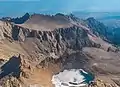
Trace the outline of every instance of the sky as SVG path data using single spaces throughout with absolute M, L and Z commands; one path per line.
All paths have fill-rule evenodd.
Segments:
M 52 14 L 60 12 L 63 13 L 71 13 L 76 11 L 80 11 L 85 12 L 85 11 L 90 12 L 120 12 L 120 0 L 0 0 L 0 16 L 20 16 L 26 13 L 26 12 L 33 13 L 37 13 Z

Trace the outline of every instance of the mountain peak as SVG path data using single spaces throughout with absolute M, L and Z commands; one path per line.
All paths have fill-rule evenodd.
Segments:
M 95 18 L 94 17 L 90 17 L 86 19 L 90 21 L 91 19 L 91 21 L 95 21 Z
M 0 20 L 5 21 L 7 21 L 12 22 L 16 24 L 21 24 L 28 20 L 30 18 L 30 14 L 28 13 L 26 13 L 26 14 L 20 17 L 14 18 L 8 17 L 4 17 Z
M 42 29 L 43 30 L 47 30 L 45 29 L 49 30 L 50 28 L 50 30 L 58 28 L 65 28 L 73 26 L 73 25 L 67 16 L 66 16 L 63 14 L 59 13 L 55 15 L 50 15 L 36 14 L 31 15 L 27 21 L 26 21 L 21 25 L 19 26 L 23 26 L 27 28 L 41 30 Z

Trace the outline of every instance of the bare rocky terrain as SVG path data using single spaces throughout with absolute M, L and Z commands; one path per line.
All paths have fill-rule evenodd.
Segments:
M 51 16 L 47 15 L 35 14 L 29 17 L 24 23 L 18 24 L 13 21 L 3 20 L 0 21 L 0 76 L 0 85 L 3 87 L 29 87 L 33 86 L 42 87 L 54 87 L 54 86 L 51 81 L 53 75 L 56 74 L 65 69 L 83 69 L 88 72 L 92 73 L 95 77 L 95 83 L 90 86 L 92 87 L 120 87 L 120 53 L 118 49 L 111 44 L 106 41 L 105 37 L 104 35 L 104 40 L 102 39 L 100 35 L 96 35 L 96 33 L 93 33 L 92 28 L 85 22 L 81 20 L 80 20 L 72 15 L 68 15 L 58 14 Z

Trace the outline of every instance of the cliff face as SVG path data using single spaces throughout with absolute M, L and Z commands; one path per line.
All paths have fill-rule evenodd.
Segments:
M 79 22 L 80 20 L 71 15 L 72 16 L 67 16 L 60 14 L 58 14 L 54 16 L 37 15 L 33 16 L 31 20 L 30 18 L 27 22 L 28 25 L 31 23 L 36 26 L 33 22 L 33 20 L 39 23 L 41 27 L 37 28 L 32 29 L 30 26 L 29 27 L 23 26 L 25 24 L 16 24 L 6 21 L 0 21 L 0 59 L 5 61 L 6 62 L 1 62 L 1 69 L 4 73 L 1 75 L 1 81 L 2 85 L 4 85 L 3 87 L 8 87 L 10 86 L 5 86 L 6 85 L 2 82 L 5 82 L 12 87 L 15 85 L 15 87 L 20 87 L 21 84 L 24 87 L 28 87 L 31 85 L 39 85 L 38 87 L 41 85 L 47 87 L 52 87 L 51 80 L 52 75 L 59 72 L 60 71 L 66 69 L 81 69 L 81 68 L 87 71 L 91 72 L 95 74 L 95 76 L 99 76 L 101 74 L 106 75 L 106 73 L 109 74 L 113 74 L 114 76 L 113 69 L 116 73 L 120 74 L 119 70 L 113 68 L 118 65 L 115 64 L 116 60 L 117 58 L 119 61 L 119 56 L 118 58 L 119 52 L 115 53 L 117 49 L 115 47 L 108 43 L 102 40 L 99 35 L 91 31 L 92 26 L 89 28 Z M 54 29 L 47 29 L 46 26 L 47 26 L 48 28 L 51 21 L 52 19 L 52 24 L 55 24 Z M 46 25 L 43 25 L 42 25 L 43 21 L 43 19 L 48 20 Z M 64 23 L 65 26 L 59 27 L 57 26 L 63 24 L 62 21 L 66 22 Z M 106 67 L 106 63 L 112 67 Z M 108 60 L 111 62 L 109 63 L 104 61 Z M 42 22 L 39 22 L 41 20 L 35 19 L 38 18 L 42 20 Z M 9 68 L 12 68 L 11 67 L 13 68 L 9 71 L 8 67 Z M 110 87 L 108 86 L 102 86 L 105 87 Z M 53 22 L 57 22 L 57 24 L 55 23 Z M 97 25 L 96 27 L 93 27 L 96 29 Z M 46 27 L 41 28 L 44 26 Z M 100 56 L 103 55 L 103 57 Z M 15 58 L 12 57 L 14 56 Z M 113 58 L 110 57 L 112 56 Z M 12 63 L 15 62 L 17 63 Z M 116 87 L 118 86 L 113 86 Z
M 75 51 L 77 50 L 81 50 L 82 48 L 88 46 L 86 47 L 90 47 L 90 46 L 94 45 L 92 41 L 91 42 L 86 31 L 83 29 L 76 26 L 74 26 L 66 28 L 62 28 L 56 29 L 52 31 L 45 31 L 33 30 L 21 27 L 21 26 L 10 24 L 6 22 L 4 22 L 2 23 L 5 25 L 1 26 L 1 39 L 8 39 L 14 42 L 14 41 L 23 42 L 23 44 L 27 44 L 28 42 L 32 42 L 36 44 L 38 47 L 39 51 L 43 52 L 45 54 L 50 54 L 48 55 L 54 58 L 55 57 L 59 58 L 67 49 L 71 49 Z M 33 44 L 31 43 L 30 43 L 28 44 Z

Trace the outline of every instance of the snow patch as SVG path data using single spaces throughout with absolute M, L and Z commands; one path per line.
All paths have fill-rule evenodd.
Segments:
M 90 74 L 81 69 L 72 69 L 70 70 L 64 70 L 64 71 L 59 73 L 59 74 L 55 75 L 54 74 L 52 78 L 52 82 L 55 86 L 56 87 L 72 87 L 70 86 L 75 87 L 80 87 L 87 86 L 89 82 L 90 81 L 92 81 L 94 79 L 90 77 L 92 77 L 93 76 L 89 75 Z M 90 79 L 88 79 L 89 77 Z M 90 80 L 88 81 L 86 80 Z

